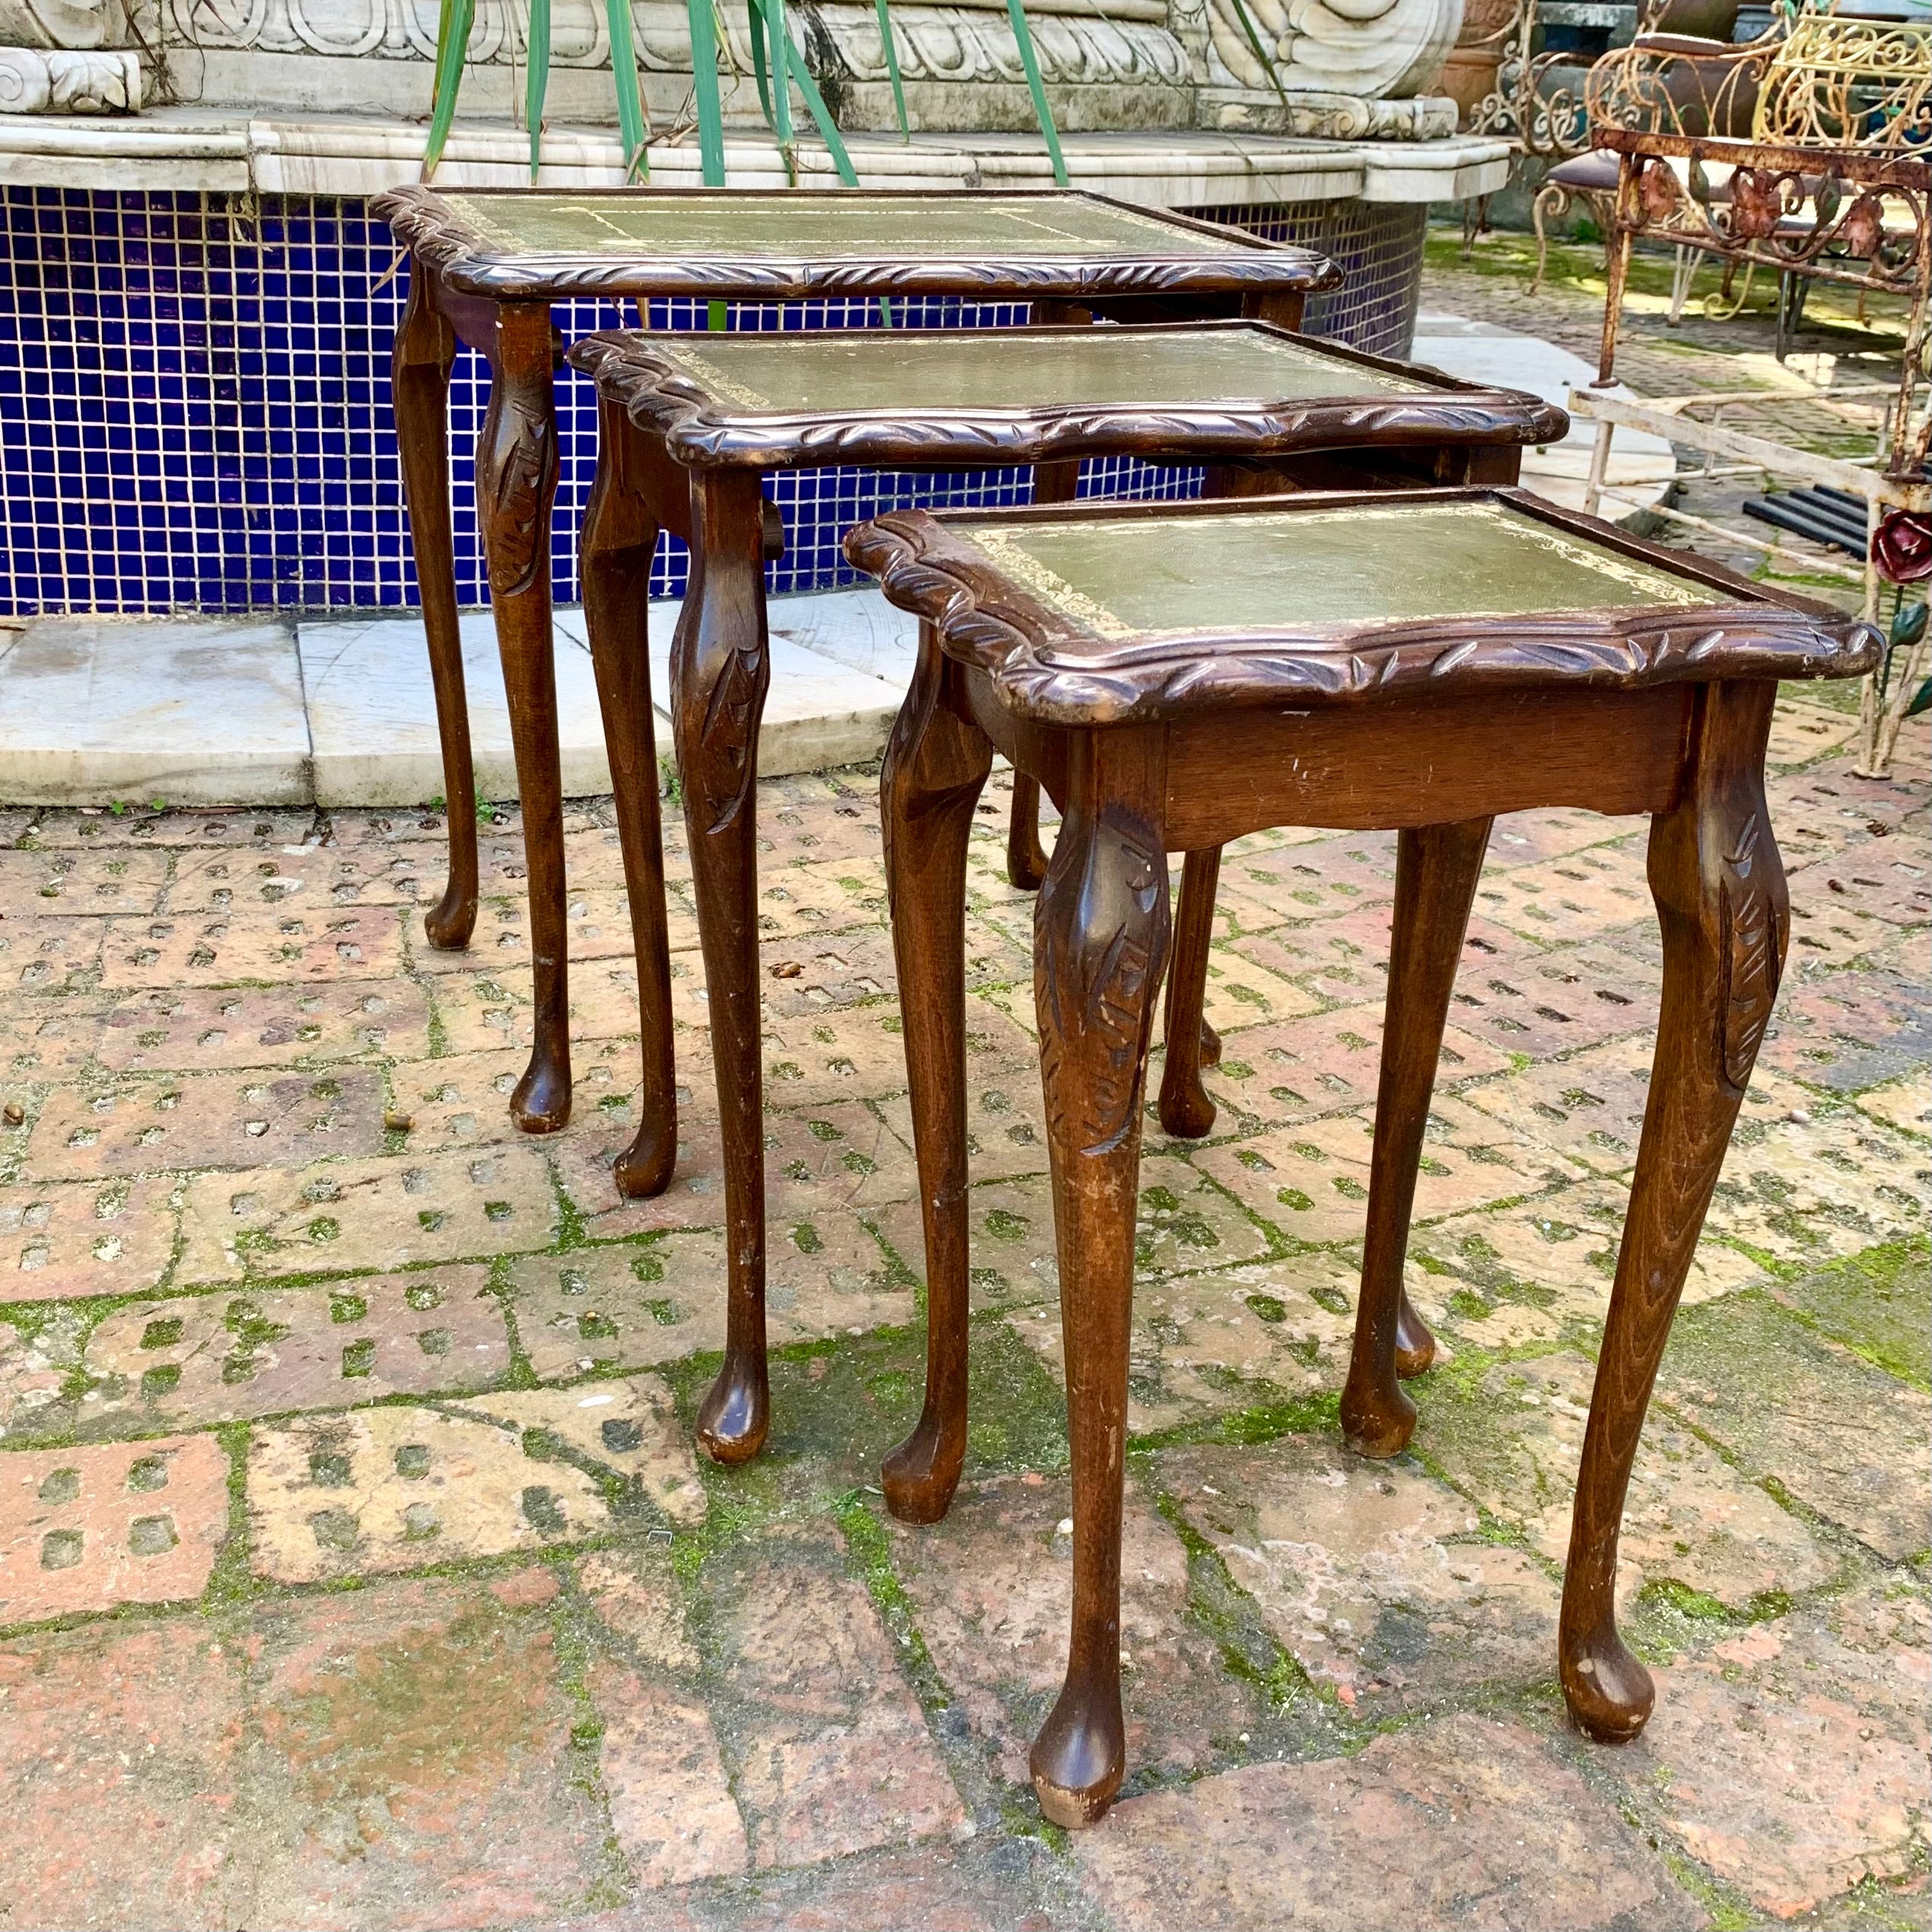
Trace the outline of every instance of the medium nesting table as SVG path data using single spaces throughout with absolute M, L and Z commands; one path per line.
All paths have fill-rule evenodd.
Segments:
M 1043 785 L 1064 815 L 1035 915 L 1035 983 L 1056 1226 L 1073 1466 L 1074 1597 L 1065 1688 L 1032 1749 L 1033 1781 L 1047 1816 L 1068 1827 L 1093 1822 L 1109 1803 L 1125 1771 L 1118 1641 L 1123 1457 L 1141 1096 L 1154 999 L 1170 951 L 1167 858 L 1284 823 L 1399 831 L 1394 924 L 1360 1303 L 1341 1421 L 1352 1448 L 1387 1457 L 1408 1441 L 1417 1412 L 1396 1379 L 1402 1263 L 1427 1112 L 1459 952 L 1494 815 L 1551 805 L 1652 816 L 1648 873 L 1663 929 L 1664 988 L 1649 1097 L 1582 1455 L 1559 1628 L 1559 1674 L 1572 1716 L 1594 1737 L 1628 1739 L 1647 1720 L 1653 1686 L 1617 1632 L 1613 1598 L 1620 1515 L 1653 1379 L 1778 983 L 1789 928 L 1785 883 L 1762 785 L 1765 742 L 1779 679 L 1857 676 L 1876 660 L 1877 635 L 1862 624 L 1515 492 L 1450 491 L 1380 496 L 1322 494 L 1255 504 L 883 517 L 850 534 L 847 554 L 921 621 L 920 657 L 881 778 L 888 874 L 903 1015 L 928 1264 L 930 1365 L 925 1416 L 885 1469 L 888 1506 L 918 1520 L 944 1511 L 963 1435 L 967 1320 L 962 882 L 971 816 L 996 748 Z
M 937 296 L 1033 303 L 1036 320 L 1071 320 L 1086 313 L 1128 322 L 1249 314 L 1297 326 L 1305 292 L 1339 279 L 1321 256 L 1230 229 L 1082 193 L 449 189 L 414 187 L 377 196 L 371 204 L 411 254 L 410 291 L 392 357 L 394 409 L 436 698 L 450 843 L 450 876 L 425 931 L 438 948 L 466 947 L 476 915 L 478 883 L 474 790 L 457 619 L 447 464 L 447 395 L 459 341 L 485 356 L 492 384 L 475 457 L 478 511 L 510 713 L 525 840 L 534 996 L 533 1055 L 510 1103 L 517 1125 L 533 1133 L 561 1129 L 570 1109 L 566 902 L 551 606 L 551 517 L 559 467 L 554 374 L 561 349 L 552 307 L 575 298 L 788 302 L 829 298 L 891 301 Z M 1071 497 L 1071 476 L 1042 478 L 1039 500 Z M 774 512 L 765 530 L 768 549 L 782 543 Z
M 660 526 L 691 543 L 692 577 L 672 648 L 670 701 L 703 955 L 724 1160 L 729 1300 L 725 1363 L 699 1414 L 699 1437 L 715 1457 L 737 1462 L 756 1453 L 769 1424 L 764 1303 L 765 1233 L 755 816 L 758 728 L 769 676 L 760 482 L 765 471 L 858 463 L 896 469 L 1035 463 L 1072 479 L 1081 458 L 1130 454 L 1210 464 L 1214 488 L 1230 488 L 1242 463 L 1275 465 L 1274 487 L 1310 477 L 1403 481 L 1515 479 L 1522 445 L 1561 436 L 1567 419 L 1534 395 L 1494 390 L 1306 339 L 1262 323 L 1204 326 L 694 336 L 594 335 L 571 351 L 571 361 L 596 377 L 602 410 L 600 461 L 581 546 L 587 625 L 605 714 L 638 956 L 644 1070 L 638 1132 L 615 1170 L 624 1192 L 654 1193 L 669 1180 L 676 1144 L 669 982 L 645 622 L 648 573 Z M 1189 1040 L 1197 1075 L 1213 876 L 1189 879 L 1180 923 L 1198 938 L 1170 1011 L 1170 1039 Z M 950 1494 L 963 1439 L 936 1447 L 934 1481 Z

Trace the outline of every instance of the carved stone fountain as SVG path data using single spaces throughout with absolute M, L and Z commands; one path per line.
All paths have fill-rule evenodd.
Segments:
M 431 91 L 438 0 L 0 0 L 0 333 L 19 344 L 0 381 L 0 613 L 401 607 L 415 595 L 390 435 L 387 356 L 402 291 L 387 232 L 366 212 L 370 195 L 419 176 Z M 1455 105 L 1432 88 L 1463 20 L 1463 0 L 1026 0 L 1034 40 L 1072 182 L 1145 205 L 1185 209 L 1323 250 L 1345 269 L 1344 288 L 1311 304 L 1308 326 L 1384 353 L 1407 351 L 1416 308 L 1427 208 L 1501 186 L 1507 144 L 1455 132 Z M 1046 187 L 1052 179 L 1004 0 L 891 0 L 890 21 L 914 135 L 900 140 L 878 15 L 871 0 L 792 0 L 804 56 L 867 186 Z M 604 0 L 552 0 L 552 63 L 542 153 L 544 183 L 567 189 L 622 181 Z M 438 179 L 510 186 L 529 180 L 523 100 L 529 0 L 478 0 L 461 108 Z M 661 186 L 698 183 L 686 0 L 632 0 L 633 37 L 651 123 L 651 179 Z M 762 120 L 741 6 L 732 5 L 724 76 L 727 178 L 734 184 L 782 186 L 785 164 Z M 482 381 L 465 360 L 457 368 L 451 425 L 462 600 L 486 600 L 466 492 Z M 783 589 L 836 580 L 843 505 L 831 497 L 789 506 Z M 591 476 L 595 419 L 587 403 L 565 418 L 557 529 L 571 530 Z M 829 154 L 809 138 L 795 155 L 802 182 L 835 186 Z M 587 303 L 560 322 L 571 335 L 621 318 Z M 560 542 L 555 581 L 559 603 L 575 598 L 574 556 Z M 654 589 L 675 591 L 682 565 L 667 552 Z M 653 319 L 702 327 L 703 314 Z

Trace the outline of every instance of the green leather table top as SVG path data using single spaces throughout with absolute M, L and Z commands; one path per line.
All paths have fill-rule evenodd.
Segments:
M 495 195 L 450 192 L 438 197 L 448 212 L 494 251 L 527 255 L 797 259 L 1068 256 L 1251 257 L 1259 252 L 1253 240 L 1205 231 L 1147 212 L 1081 195 L 927 195 L 914 199 L 859 191 L 815 193 L 772 190 L 714 194 L 591 195 L 537 192 Z
M 1333 626 L 1432 619 L 1736 603 L 1736 596 L 1624 555 L 1501 502 L 1467 501 L 1448 504 L 1355 505 L 1321 510 L 998 524 L 948 517 L 946 525 L 1036 600 L 1111 645 L 1141 634 Z
M 1143 331 L 1094 327 L 1063 333 L 1018 332 L 868 334 L 856 339 L 832 330 L 780 337 L 743 333 L 705 339 L 651 338 L 651 346 L 717 399 L 708 415 L 887 412 L 909 414 L 951 409 L 1024 409 L 1100 405 L 1224 404 L 1360 396 L 1378 397 L 1437 393 L 1423 377 L 1386 372 L 1255 329 Z

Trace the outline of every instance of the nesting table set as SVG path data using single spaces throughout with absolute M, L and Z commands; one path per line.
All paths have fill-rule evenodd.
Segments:
M 1398 1453 L 1417 1418 L 1399 1380 L 1428 1367 L 1434 1345 L 1402 1293 L 1402 1259 L 1452 979 L 1494 815 L 1552 804 L 1653 816 L 1650 876 L 1664 929 L 1665 984 L 1656 1065 L 1580 1472 L 1558 1648 L 1564 1692 L 1578 1724 L 1599 1738 L 1634 1736 L 1650 1711 L 1650 1679 L 1616 1634 L 1612 1589 L 1622 1504 L 1653 1374 L 1778 983 L 1788 921 L 1761 773 L 1778 679 L 1861 674 L 1877 648 L 1866 627 L 1514 491 L 1520 448 L 1562 434 L 1562 415 L 1532 396 L 1477 387 L 1294 334 L 1303 292 L 1332 278 L 1317 257 L 1088 196 L 408 193 L 379 203 L 414 255 L 410 301 L 396 349 L 397 413 L 445 746 L 453 867 L 431 941 L 466 944 L 477 892 L 450 549 L 443 396 L 458 336 L 490 355 L 495 384 L 478 456 L 479 497 L 523 790 L 537 991 L 536 1052 L 513 1103 L 520 1125 L 561 1126 L 569 1106 L 561 818 L 550 664 L 549 510 L 556 475 L 550 301 L 581 293 L 758 298 L 950 294 L 1033 301 L 1035 328 L 594 336 L 568 351 L 599 390 L 601 454 L 581 549 L 587 623 L 606 730 L 637 950 L 644 1074 L 638 1134 L 615 1171 L 627 1194 L 664 1187 L 676 1151 L 669 972 L 645 629 L 650 565 L 660 529 L 690 543 L 692 579 L 672 650 L 670 699 L 707 981 L 725 1163 L 729 1303 L 725 1362 L 699 1415 L 700 1440 L 723 1462 L 756 1455 L 769 1427 L 756 880 L 756 746 L 768 674 L 764 564 L 783 540 L 759 485 L 766 471 L 859 463 L 902 469 L 1035 465 L 1034 506 L 1011 511 L 891 512 L 847 535 L 846 555 L 921 620 L 919 659 L 881 778 L 886 862 L 902 1008 L 928 1278 L 928 1385 L 921 1422 L 884 1466 L 887 1506 L 919 1523 L 944 1515 L 963 1464 L 968 1326 L 963 925 L 966 840 L 995 750 L 1015 769 L 1014 877 L 1037 885 L 1036 986 L 1058 1240 L 1074 1473 L 1074 1624 L 1067 1683 L 1032 1755 L 1041 1806 L 1064 1825 L 1096 1819 L 1125 1774 L 1117 1621 L 1133 1233 L 1144 1071 L 1156 995 L 1167 979 L 1163 1124 L 1190 1135 L 1212 1124 L 1198 1070 L 1216 1046 L 1201 1016 L 1218 848 L 1229 839 L 1283 823 L 1398 832 L 1394 934 L 1361 1300 L 1342 1419 L 1361 1453 Z M 1208 465 L 1208 498 L 1188 504 L 1071 504 L 1080 460 L 1117 454 Z M 1042 884 L 1030 807 L 1037 786 L 1063 814 Z M 1170 911 L 1168 854 L 1185 855 L 1179 907 Z

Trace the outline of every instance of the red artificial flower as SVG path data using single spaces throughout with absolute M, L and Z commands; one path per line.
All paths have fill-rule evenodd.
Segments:
M 1896 584 L 1914 583 L 1932 578 L 1932 516 L 1899 509 L 1887 514 L 1882 520 L 1872 541 L 1872 558 L 1881 576 Z

